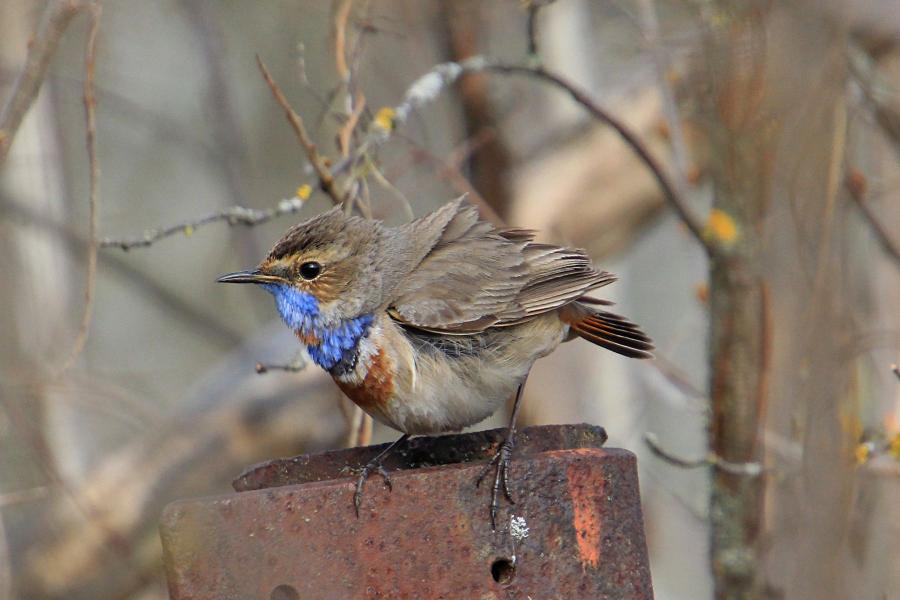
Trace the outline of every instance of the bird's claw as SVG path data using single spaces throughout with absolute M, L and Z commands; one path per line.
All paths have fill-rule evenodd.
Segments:
M 496 468 L 490 505 L 490 518 L 492 531 L 496 531 L 496 518 L 499 507 L 499 494 L 502 487 L 504 497 L 512 504 L 516 504 L 510 492 L 509 477 L 509 468 L 511 456 L 514 445 L 512 433 L 507 438 L 476 479 L 476 487 L 478 487 L 492 467 Z
M 364 466 L 357 481 L 353 499 L 353 502 L 357 518 L 359 517 L 363 489 L 365 482 L 373 471 L 381 475 L 388 490 L 392 492 L 392 483 L 388 471 L 382 465 L 380 460 L 376 460 L 371 462 Z

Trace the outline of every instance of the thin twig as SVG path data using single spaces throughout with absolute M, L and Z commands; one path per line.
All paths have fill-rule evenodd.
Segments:
M 43 82 L 51 59 L 57 48 L 61 37 L 74 16 L 85 6 L 74 0 L 51 0 L 44 11 L 37 31 L 29 41 L 25 65 L 13 84 L 11 92 L 0 113 L 0 165 L 4 162 L 23 119 L 36 98 Z
M 258 361 L 255 366 L 255 370 L 257 374 L 264 374 L 271 371 L 300 372 L 305 368 L 306 364 L 265 364 Z
M 359 447 L 371 444 L 373 428 L 373 422 L 372 417 L 367 414 L 357 405 L 352 403 L 349 412 L 344 412 L 344 415 L 347 420 L 348 428 L 345 445 L 349 447 Z
M 366 107 L 366 100 L 362 92 L 358 92 L 355 97 L 353 110 L 347 118 L 344 124 L 338 132 L 339 149 L 343 157 L 349 156 L 350 151 L 350 145 L 352 138 L 354 132 Z
M 347 429 L 344 444 L 347 447 L 356 447 L 359 436 L 359 432 L 361 428 L 363 412 L 361 408 L 354 403 L 350 402 L 348 410 L 341 410 L 347 424 Z M 345 406 L 343 403 L 344 400 L 343 395 L 339 401 L 341 407 Z
M 488 135 L 493 135 L 492 131 L 483 133 L 466 139 L 450 152 L 446 158 L 436 156 L 427 149 L 409 138 L 401 136 L 403 140 L 412 146 L 414 151 L 415 164 L 421 159 L 430 163 L 438 169 L 437 177 L 448 181 L 455 191 L 461 194 L 466 194 L 471 201 L 478 206 L 479 212 L 482 217 L 497 226 L 505 226 L 504 221 L 496 212 L 466 177 L 463 173 L 460 165 L 483 144 Z
M 26 489 L 7 492 L 0 494 L 0 508 L 28 502 L 33 502 L 47 497 L 51 489 L 49 486 L 43 485 Z
M 343 204 L 343 195 L 337 190 L 335 182 L 331 172 L 325 165 L 320 156 L 316 146 L 312 141 L 306 129 L 302 118 L 293 110 L 282 91 L 271 75 L 261 58 L 257 55 L 256 59 L 260 70 L 276 101 L 282 108 L 309 160 L 320 182 L 320 186 L 329 196 L 336 205 Z
M 56 375 L 57 378 L 67 371 L 77 359 L 85 346 L 92 318 L 96 282 L 98 245 L 97 240 L 99 201 L 99 163 L 96 146 L 96 100 L 94 87 L 96 60 L 96 44 L 100 23 L 101 8 L 98 3 L 89 5 L 91 17 L 90 27 L 85 44 L 85 75 L 83 97 L 86 127 L 86 146 L 89 163 L 89 226 L 84 306 L 77 335 L 69 354 Z
M 334 34 L 335 66 L 338 76 L 343 84 L 348 84 L 350 79 L 350 69 L 349 69 L 346 56 L 347 24 L 352 5 L 352 0 L 340 0 L 335 10 L 334 26 L 333 33 Z
M 670 206 L 676 213 L 695 239 L 704 249 L 708 255 L 713 256 L 717 251 L 717 247 L 704 235 L 701 223 L 685 205 L 669 180 L 662 167 L 639 138 L 624 124 L 593 102 L 587 94 L 559 76 L 540 67 L 495 64 L 487 67 L 489 71 L 533 77 L 553 85 L 567 92 L 573 100 L 590 113 L 593 118 L 608 125 L 616 131 L 623 140 L 651 171 Z
M 238 111 L 235 106 L 231 80 L 225 62 L 226 53 L 225 34 L 218 21 L 219 14 L 214 3 L 193 0 L 181 0 L 182 7 L 198 41 L 207 66 L 207 76 L 205 94 L 211 117 L 212 133 L 216 147 L 223 150 L 216 153 L 216 165 L 222 172 L 227 193 L 219 195 L 220 208 L 231 206 L 246 206 L 249 202 L 245 184 L 248 160 L 247 138 L 243 133 Z M 251 263 L 263 250 L 256 235 L 240 235 L 235 231 L 230 231 L 231 246 L 238 248 L 242 262 Z
M 285 199 L 273 208 L 262 210 L 236 206 L 195 219 L 160 228 L 148 229 L 140 237 L 124 238 L 104 238 L 98 242 L 101 248 L 115 247 L 125 251 L 139 247 L 147 247 L 164 238 L 177 234 L 192 235 L 195 230 L 205 225 L 216 222 L 223 221 L 230 225 L 255 226 L 279 217 L 297 213 L 305 203 L 305 199 L 296 196 L 289 199 Z
M 679 195 L 683 198 L 687 195 L 688 185 L 687 177 L 690 167 L 690 159 L 682 123 L 675 98 L 675 93 L 667 75 L 669 66 L 667 53 L 663 52 L 660 39 L 659 22 L 656 7 L 656 0 L 639 0 L 641 30 L 646 40 L 653 64 L 662 103 L 663 112 L 668 126 L 674 164 L 674 182 Z
M 849 59 L 848 64 L 850 73 L 857 82 L 865 100 L 871 106 L 873 119 L 887 138 L 891 141 L 896 153 L 900 154 L 900 109 L 885 98 L 894 98 L 897 92 L 891 88 L 887 79 L 878 74 L 879 59 L 864 47 L 857 43 L 850 45 Z
M 662 448 L 656 435 L 647 431 L 644 436 L 644 441 L 653 454 L 665 462 L 677 467 L 690 469 L 704 467 L 710 465 L 706 457 L 698 459 L 690 460 L 676 456 L 669 451 Z
M 854 170 L 845 179 L 845 187 L 848 191 L 851 198 L 859 209 L 861 216 L 872 231 L 885 253 L 898 264 L 900 264 L 900 247 L 891 239 L 891 235 L 874 214 L 865 197 L 865 184 L 861 174 Z
M 373 162 L 367 172 L 372 175 L 376 182 L 393 195 L 399 200 L 404 211 L 406 218 L 412 221 L 415 217 L 410 201 L 401 190 L 388 180 L 376 165 Z
M 209 311 L 207 306 L 197 306 L 152 277 L 152 275 L 136 268 L 133 263 L 113 253 L 98 253 L 98 270 L 107 270 L 132 289 L 140 291 L 152 302 L 164 308 L 166 312 L 207 339 L 226 348 L 234 347 L 244 337 L 216 314 Z M 4 201 L 0 198 L 0 213 L 5 218 L 23 219 L 31 226 L 36 227 L 47 234 L 55 236 L 66 245 L 68 252 L 79 261 L 86 258 L 88 242 L 83 236 L 76 233 L 68 224 L 64 224 L 32 208 L 28 205 Z
M 303 352 L 298 352 L 295 356 L 289 363 L 281 364 L 276 364 L 257 362 L 255 368 L 257 374 L 264 374 L 270 371 L 274 371 L 299 372 L 305 369 L 307 365 L 307 361 Z
M 532 60 L 540 61 L 539 49 L 537 20 L 538 14 L 542 8 L 550 4 L 556 0 L 529 0 L 527 8 L 527 21 L 526 25 L 527 39 L 527 51 Z
M 757 462 L 740 463 L 734 463 L 726 460 L 712 453 L 708 453 L 705 457 L 691 460 L 679 457 L 662 448 L 656 435 L 647 431 L 644 436 L 644 441 L 653 454 L 664 461 L 677 467 L 690 469 L 710 466 L 730 474 L 751 477 L 757 477 L 763 474 L 764 468 Z
M 363 411 L 359 430 L 356 442 L 356 446 L 361 447 L 370 445 L 371 443 L 373 431 L 373 420 L 371 416 L 364 412 Z
M 708 410 L 708 395 L 694 384 L 690 379 L 686 373 L 682 371 L 672 362 L 656 352 L 654 360 L 649 362 L 668 382 L 685 395 L 691 397 L 696 401 L 703 400 L 702 404 L 705 410 Z

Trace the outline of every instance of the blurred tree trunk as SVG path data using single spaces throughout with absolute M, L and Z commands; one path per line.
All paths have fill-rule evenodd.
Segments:
M 758 439 L 766 392 L 764 385 L 766 323 L 764 317 L 766 306 L 759 234 L 772 187 L 771 166 L 775 128 L 762 126 L 761 103 L 770 92 L 765 77 L 765 59 L 759 46 L 765 25 L 763 13 L 738 9 L 710 31 L 706 41 L 709 64 L 706 83 L 712 93 L 706 95 L 701 122 L 712 150 L 711 173 L 714 189 L 713 211 L 720 227 L 711 229 L 721 250 L 710 262 L 710 396 L 711 402 L 710 447 L 715 456 L 734 464 L 753 463 L 760 459 Z M 760 597 L 758 550 L 761 527 L 762 479 L 714 469 L 710 502 L 711 534 L 711 556 L 716 598 L 752 599 Z
M 835 211 L 842 174 L 846 129 L 845 82 L 846 38 L 842 29 L 810 4 L 725 2 L 719 2 L 707 17 L 705 80 L 694 88 L 710 150 L 714 199 L 709 231 L 722 250 L 710 263 L 711 335 L 710 339 L 711 399 L 710 449 L 721 463 L 713 471 L 710 503 L 712 564 L 717 598 L 744 599 L 767 597 L 840 598 L 841 570 L 836 567 L 847 517 L 850 432 L 840 419 L 847 409 L 851 365 L 845 354 L 851 314 L 837 268 L 840 262 L 833 240 L 842 224 Z M 763 513 L 765 484 L 775 480 L 771 472 L 759 477 L 743 467 L 759 467 L 765 460 L 762 435 L 768 421 L 784 425 L 784 418 L 798 424 L 792 435 L 803 449 L 801 473 L 788 476 L 802 480 L 797 496 L 780 496 L 769 505 L 775 513 L 803 515 L 793 526 L 802 528 L 802 553 L 793 539 L 794 559 L 764 570 L 763 554 L 784 538 L 767 529 Z

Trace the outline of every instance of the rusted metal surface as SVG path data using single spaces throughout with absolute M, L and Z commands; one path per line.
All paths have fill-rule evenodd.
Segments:
M 329 480 L 348 476 L 353 470 L 359 470 L 389 444 L 340 450 L 269 461 L 249 468 L 233 482 L 234 489 L 239 492 L 281 486 Z M 383 464 L 388 471 L 488 460 L 494 455 L 505 434 L 505 429 L 495 429 L 475 433 L 413 438 L 388 457 Z M 582 424 L 578 425 L 555 425 L 526 428 L 517 434 L 515 456 L 521 458 L 530 454 L 548 451 L 590 447 L 601 448 L 608 438 L 603 427 Z
M 171 596 L 174 600 L 239 599 L 443 598 L 447 599 L 532 598 L 536 600 L 584 598 L 652 599 L 634 455 L 624 450 L 600 448 L 606 436 L 601 428 L 581 425 L 529 428 L 521 432 L 510 474 L 516 505 L 502 504 L 499 530 L 492 533 L 488 516 L 489 489 L 473 484 L 503 432 L 498 431 L 415 440 L 407 450 L 385 465 L 392 470 L 393 491 L 387 489 L 377 474 L 368 481 L 358 520 L 351 507 L 355 468 L 377 454 L 379 446 L 269 462 L 251 469 L 234 482 L 240 493 L 214 498 L 175 502 L 166 509 L 161 527 Z

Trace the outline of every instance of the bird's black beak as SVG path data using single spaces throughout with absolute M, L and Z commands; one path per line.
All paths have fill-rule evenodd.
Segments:
M 281 283 L 284 281 L 279 277 L 266 274 L 257 269 L 249 270 L 236 272 L 224 275 L 218 278 L 216 282 L 227 283 L 251 283 L 255 284 L 274 283 Z

